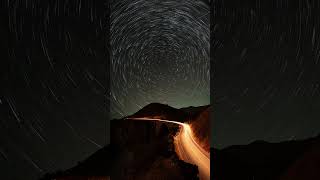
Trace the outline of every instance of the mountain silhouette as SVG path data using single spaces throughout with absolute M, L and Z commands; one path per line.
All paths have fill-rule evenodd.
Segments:
M 126 118 L 144 117 L 153 118 L 165 119 L 173 121 L 186 122 L 195 122 L 198 116 L 210 106 L 196 107 L 190 107 L 181 109 L 177 109 L 164 104 L 156 103 L 151 103 L 132 115 L 122 119 L 111 121 L 111 143 L 94 153 L 89 157 L 83 160 L 73 167 L 69 169 L 46 174 L 41 180 L 53 179 L 62 180 L 66 179 L 70 180 L 77 179 L 134 179 L 138 180 L 161 179 L 174 180 L 185 179 L 198 180 L 198 166 L 181 161 L 175 151 L 174 144 L 174 137 L 177 133 L 179 129 L 179 125 L 153 121 L 141 121 L 127 120 Z M 194 128 L 198 128 L 196 125 Z
M 130 118 L 145 117 L 152 118 L 165 119 L 173 121 L 183 122 L 187 119 L 188 115 L 187 113 L 179 109 L 177 109 L 167 105 L 159 103 L 152 103 L 144 107 L 140 110 L 134 114 L 127 117 Z
M 212 148 L 211 151 L 213 155 L 212 160 L 214 164 L 213 169 L 213 176 L 215 180 L 246 180 L 250 179 L 261 180 L 311 180 L 320 179 L 320 165 L 319 167 L 320 159 L 320 136 L 303 140 L 286 141 L 277 143 L 269 143 L 265 141 L 256 141 L 247 145 L 236 145 L 220 150 Z

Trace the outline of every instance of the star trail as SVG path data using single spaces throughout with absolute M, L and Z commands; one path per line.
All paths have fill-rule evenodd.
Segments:
M 277 1 L 249 0 L 238 1 L 230 0 L 121 0 L 101 1 L 67 0 L 55 1 L 33 0 L 8 0 L 4 4 L 4 15 L 0 17 L 0 33 L 4 51 L 0 63 L 0 179 L 19 179 L 32 180 L 37 179 L 47 172 L 66 169 L 71 167 L 109 143 L 109 121 L 130 115 L 150 103 L 156 102 L 166 104 L 176 108 L 203 105 L 212 104 L 213 113 L 211 146 L 221 148 L 236 144 L 246 144 L 258 139 L 273 142 L 306 138 L 320 134 L 320 61 L 320 6 L 317 0 L 296 1 L 282 0 Z
M 108 65 L 109 61 L 108 37 L 109 27 L 109 15 L 107 2 L 85 1 L 23 1 L 9 0 L 4 2 L 7 14 L 1 17 L 1 38 L 3 42 L 8 42 L 0 62 L 0 170 L 0 179 L 6 180 L 11 179 L 18 179 L 31 180 L 38 179 L 45 173 L 65 169 L 71 167 L 108 143 L 108 105 L 107 101 L 109 93 Z
M 162 1 L 154 0 L 147 1 L 141 0 L 121 0 L 119 1 L 111 1 L 111 14 L 110 18 L 111 24 L 110 31 L 111 35 L 110 39 L 111 51 L 111 116 L 117 118 L 132 114 L 148 104 L 154 102 L 164 103 L 177 108 L 181 107 L 205 105 L 210 103 L 210 70 L 209 45 L 210 39 L 209 34 L 209 18 L 210 14 L 209 6 L 206 1 L 192 0 L 181 1 L 171 0 L 166 0 Z
M 229 0 L 216 1 L 212 4 L 211 17 L 211 50 L 214 63 L 212 94 L 214 111 L 214 121 L 211 125 L 213 134 L 211 144 L 217 147 L 224 147 L 235 144 L 247 144 L 257 139 L 275 142 L 293 139 L 301 139 L 317 135 L 320 131 L 319 110 L 319 99 L 320 91 L 319 87 L 320 73 L 319 55 L 320 51 L 320 41 L 319 37 L 320 27 L 319 1 L 259 1 L 252 1 L 248 0 L 236 2 Z

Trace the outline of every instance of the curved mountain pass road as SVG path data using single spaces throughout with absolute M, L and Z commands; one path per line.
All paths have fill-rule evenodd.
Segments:
M 175 148 L 178 155 L 180 159 L 184 160 L 186 162 L 197 165 L 199 169 L 199 175 L 201 180 L 209 180 L 210 178 L 210 153 L 206 152 L 196 141 L 193 136 L 193 134 L 192 129 L 191 129 L 189 124 L 173 121 L 160 119 L 144 118 L 128 118 L 126 119 L 136 120 L 157 121 L 169 123 L 172 123 L 180 125 L 180 132 L 178 133 L 174 139 Z

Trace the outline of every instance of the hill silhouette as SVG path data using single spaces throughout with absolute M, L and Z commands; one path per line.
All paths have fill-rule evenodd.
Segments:
M 41 180 L 54 179 L 60 180 L 69 179 L 71 180 L 76 179 L 128 179 L 145 180 L 158 178 L 170 180 L 189 179 L 194 180 L 198 179 L 198 170 L 197 166 L 185 162 L 179 159 L 174 149 L 173 139 L 180 127 L 176 124 L 151 121 L 132 121 L 124 119 L 114 120 L 111 121 L 111 144 L 94 153 L 90 156 L 73 167 L 69 169 L 46 174 Z M 143 117 L 164 119 L 182 122 L 189 121 L 191 122 L 196 120 L 196 115 L 200 115 L 207 107 L 190 107 L 181 109 L 177 109 L 160 103 L 153 103 L 146 106 L 134 114 L 127 117 Z
M 210 105 L 201 106 L 197 107 L 193 107 L 193 106 L 181 108 L 179 109 L 171 107 L 165 104 L 157 103 L 151 103 L 140 110 L 136 113 L 127 118 L 139 118 L 143 117 L 148 118 L 164 119 L 174 121 L 182 122 L 186 122 L 190 124 L 196 138 L 201 145 L 206 151 L 210 152 Z
M 221 150 L 211 149 L 214 164 L 213 169 L 213 175 L 215 180 L 235 180 L 233 179 L 242 180 L 252 179 L 259 180 L 292 180 L 319 179 L 320 169 L 319 165 L 320 161 L 320 136 L 304 140 L 286 141 L 278 143 L 270 143 L 263 141 L 256 141 L 247 145 L 234 145 Z
M 188 119 L 188 114 L 185 112 L 179 109 L 174 108 L 168 105 L 163 104 L 159 103 L 152 103 L 142 108 L 142 109 L 130 116 L 127 117 L 130 118 L 145 117 L 152 118 L 165 119 L 175 121 L 183 122 Z
M 206 106 L 201 106 L 195 107 L 193 106 L 181 108 L 179 109 L 181 110 L 185 113 L 187 113 L 188 117 L 191 117 L 191 119 L 195 119 L 196 118 L 202 113 L 210 107 L 210 105 L 204 105 Z

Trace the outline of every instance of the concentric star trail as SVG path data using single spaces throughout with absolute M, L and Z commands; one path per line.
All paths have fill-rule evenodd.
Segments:
M 121 117 L 133 113 L 150 103 L 157 102 L 168 104 L 174 107 L 183 107 L 209 104 L 210 71 L 209 54 L 209 5 L 202 1 L 196 0 L 188 0 L 184 1 L 168 0 L 161 1 L 149 0 L 116 0 L 111 2 L 111 65 L 111 117 Z

